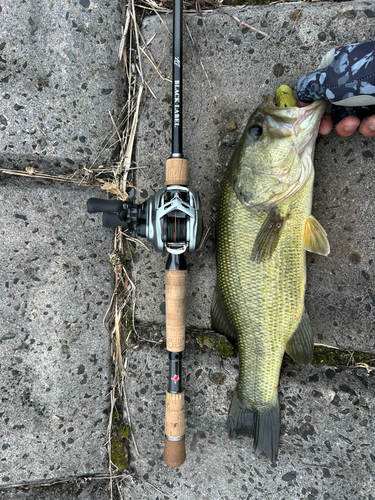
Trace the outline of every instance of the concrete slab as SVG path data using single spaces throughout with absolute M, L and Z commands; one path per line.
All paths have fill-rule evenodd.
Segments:
M 132 449 L 136 476 L 125 478 L 122 489 L 123 497 L 144 500 L 152 498 L 171 498 L 181 500 L 210 499 L 256 499 L 279 500 L 301 499 L 318 500 L 359 498 L 363 500 L 375 500 L 375 427 L 374 423 L 375 399 L 375 378 L 364 371 L 311 366 L 301 368 L 294 364 L 283 366 L 280 387 L 281 420 L 282 426 L 279 456 L 276 464 L 263 457 L 256 457 L 252 449 L 252 442 L 249 438 L 229 439 L 226 430 L 226 420 L 231 397 L 238 371 L 238 357 L 224 360 L 206 348 L 201 349 L 190 340 L 185 352 L 184 365 L 184 385 L 186 392 L 186 462 L 178 469 L 168 468 L 162 461 L 164 438 L 164 414 L 167 360 L 166 351 L 159 347 L 152 348 L 144 344 L 129 354 L 129 376 L 126 380 L 133 425 L 140 456 Z
M 107 473 L 107 459 L 104 447 L 107 418 L 110 364 L 109 339 L 101 324 L 112 288 L 111 271 L 106 255 L 112 247 L 110 232 L 101 227 L 100 216 L 86 214 L 86 198 L 97 195 L 97 191 L 35 181 L 31 183 L 9 180 L 1 186 L 1 271 L 4 278 L 0 294 L 2 314 L 0 367 L 2 372 L 0 418 L 1 457 L 0 489 L 11 485 L 64 480 L 68 477 Z M 210 498 L 297 498 L 320 499 L 353 497 L 374 500 L 374 377 L 365 373 L 328 368 L 284 366 L 281 379 L 282 429 L 280 457 L 276 466 L 254 456 L 249 439 L 228 440 L 224 426 L 238 368 L 238 359 L 222 360 L 211 351 L 199 349 L 189 338 L 184 365 L 187 417 L 187 463 L 178 470 L 167 469 L 161 461 L 167 360 L 164 350 L 143 345 L 129 356 L 131 373 L 127 380 L 130 410 L 141 456 L 132 451 L 137 474 L 124 477 L 123 497 L 142 499 L 169 497 L 181 499 Z M 301 74 L 316 67 L 322 53 L 335 44 L 373 39 L 375 10 L 370 2 L 356 1 L 343 4 L 293 4 L 233 9 L 234 14 L 273 36 L 270 42 L 219 12 L 186 17 L 194 42 L 194 58 L 185 36 L 185 150 L 191 164 L 191 186 L 201 190 L 208 238 L 201 251 L 189 259 L 191 286 L 188 303 L 188 323 L 207 327 L 214 280 L 213 229 L 219 182 L 244 123 L 265 92 L 273 92 L 279 83 L 294 85 Z M 115 69 L 118 4 L 80 1 L 55 4 L 45 2 L 1 4 L 5 20 L 0 39 L 2 78 L 0 113 L 2 165 L 24 167 L 32 164 L 57 173 L 75 168 L 97 156 L 107 129 L 108 108 L 115 107 L 119 98 L 118 73 Z M 374 352 L 373 324 L 371 196 L 373 142 L 357 137 L 343 141 L 333 136 L 319 141 L 317 152 L 317 183 L 314 212 L 329 232 L 334 260 L 310 259 L 308 309 L 319 341 Z M 148 99 L 142 113 L 138 143 L 140 200 L 159 189 L 164 184 L 164 162 L 170 152 L 170 85 L 157 80 L 144 62 L 156 100 Z M 135 273 L 138 289 L 138 318 L 163 324 L 164 257 L 142 251 L 135 256 Z M 11 489 L 0 493 L 3 499 L 109 498 L 103 482 L 97 488 L 95 479 L 31 490 Z M 144 32 L 151 49 L 165 74 L 170 74 L 170 41 L 160 21 L 150 18 L 144 21 Z M 290 31 L 300 7 L 305 6 L 289 41 Z M 235 119 L 238 129 L 227 133 L 225 124 Z M 276 80 L 276 64 L 283 65 L 282 81 Z M 171 28 L 170 16 L 163 16 L 164 23 Z
M 184 122 L 185 154 L 190 163 L 190 185 L 201 193 L 205 226 L 209 233 L 202 249 L 189 259 L 189 281 L 187 320 L 189 325 L 204 328 L 210 323 L 209 311 L 215 282 L 214 231 L 215 210 L 221 179 L 236 142 L 250 114 L 260 103 L 264 94 L 273 93 L 282 82 L 294 87 L 304 73 L 316 69 L 323 54 L 335 45 L 372 40 L 375 35 L 374 18 L 375 10 L 372 2 L 359 0 L 345 3 L 291 3 L 227 9 L 235 16 L 269 35 L 270 40 L 240 24 L 219 10 L 208 13 L 185 15 L 191 38 L 185 29 L 184 44 Z M 374 292 L 373 287 L 375 238 L 372 223 L 374 204 L 372 195 L 375 142 L 359 135 L 344 140 L 332 134 L 318 140 L 316 151 L 316 177 L 314 213 L 328 233 L 332 251 L 328 258 L 312 255 L 308 256 L 308 277 L 307 306 L 316 340 L 346 349 L 375 352 Z M 164 163 L 170 154 L 171 120 L 170 102 L 171 84 L 154 75 L 154 69 L 144 60 L 145 71 L 156 99 L 149 97 L 142 111 L 138 131 L 138 155 L 140 167 L 137 180 L 141 202 L 164 185 Z M 135 257 L 134 274 L 137 284 L 137 316 L 140 321 L 164 323 L 164 257 L 141 249 Z M 143 33 L 151 53 L 165 75 L 171 76 L 171 37 L 167 30 L 171 30 L 171 16 L 165 14 L 161 19 L 152 16 L 144 20 Z M 225 125 L 235 120 L 237 129 L 227 133 Z
M 54 185 L 39 181 L 9 181 L 0 185 L 0 231 L 2 242 L 0 253 L 2 284 L 0 291 L 0 363 L 1 371 L 0 442 L 1 450 L 0 487 L 64 479 L 77 476 L 104 473 L 108 470 L 105 446 L 110 375 L 110 340 L 102 322 L 112 293 L 113 277 L 107 254 L 112 248 L 111 235 L 101 225 L 100 216 L 86 214 L 86 199 L 97 194 L 97 189 L 82 189 L 62 184 Z
M 72 2 L 68 0 L 53 2 L 42 0 L 31 2 L 17 1 L 2 1 L 0 25 L 0 145 L 1 167 L 21 169 L 32 166 L 49 173 L 61 173 L 74 170 L 97 160 L 96 167 L 103 162 L 109 163 L 116 152 L 115 141 L 111 136 L 113 129 L 109 112 L 116 114 L 123 103 L 123 70 L 116 60 L 120 36 L 121 8 L 117 2 L 106 2 L 83 0 Z

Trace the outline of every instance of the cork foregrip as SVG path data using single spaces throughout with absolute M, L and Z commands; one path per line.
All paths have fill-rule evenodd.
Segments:
M 178 185 L 187 186 L 188 184 L 188 163 L 186 159 L 180 158 L 171 158 L 166 161 L 166 183 L 165 181 L 166 186 L 174 185 Z

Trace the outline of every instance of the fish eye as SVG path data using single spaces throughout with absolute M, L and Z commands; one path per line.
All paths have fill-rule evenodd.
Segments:
M 258 138 L 262 136 L 263 130 L 261 126 L 257 124 L 253 124 L 255 125 L 251 125 L 248 129 L 248 133 L 251 137 L 256 138 Z

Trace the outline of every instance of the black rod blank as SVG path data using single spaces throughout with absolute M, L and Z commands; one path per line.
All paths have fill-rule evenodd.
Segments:
M 177 158 L 183 158 L 182 129 L 182 76 L 183 54 L 182 50 L 183 24 L 183 0 L 174 0 L 173 13 L 173 65 L 172 82 L 173 80 L 172 97 L 173 101 L 172 106 L 172 157 Z

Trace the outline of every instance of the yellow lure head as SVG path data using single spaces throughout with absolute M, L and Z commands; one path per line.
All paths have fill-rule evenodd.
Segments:
M 292 90 L 289 86 L 285 85 L 281 85 L 276 91 L 276 103 L 277 107 L 292 107 L 297 105 L 297 103 L 292 94 Z

